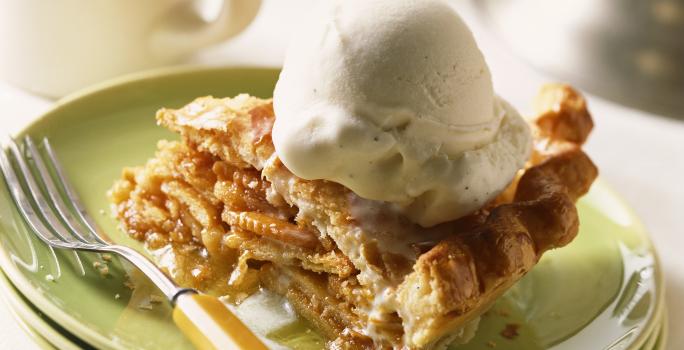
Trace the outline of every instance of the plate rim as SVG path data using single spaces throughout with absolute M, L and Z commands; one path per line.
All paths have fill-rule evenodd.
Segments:
M 247 65 L 239 65 L 209 66 L 197 64 L 184 64 L 151 69 L 126 74 L 96 83 L 68 94 L 58 99 L 46 110 L 27 124 L 18 129 L 13 132 L 14 136 L 25 134 L 28 130 L 34 127 L 45 119 L 74 103 L 84 98 L 99 94 L 115 88 L 121 87 L 128 84 L 142 82 L 165 76 L 177 76 L 195 73 L 207 73 L 213 71 L 222 71 L 231 70 L 242 71 L 255 70 L 276 72 L 281 70 L 281 67 L 271 66 Z
M 186 75 L 194 73 L 231 70 L 240 71 L 266 71 L 277 72 L 280 68 L 252 66 L 248 65 L 242 66 L 217 66 L 209 67 L 197 65 L 182 65 L 155 69 L 129 74 L 99 83 L 70 94 L 57 101 L 53 106 L 31 122 L 14 133 L 14 137 L 26 134 L 40 123 L 83 99 L 88 98 L 128 85 L 165 77 Z M 99 348 L 107 348 L 121 350 L 126 349 L 123 345 L 104 336 L 79 322 L 68 313 L 51 302 L 38 291 L 31 286 L 30 282 L 12 263 L 4 247 L 0 246 L 0 268 L 19 291 L 39 309 L 66 329 L 89 344 Z
M 656 326 L 662 322 L 663 316 L 667 322 L 665 299 L 665 278 L 659 255 L 645 225 L 635 211 L 620 194 L 602 178 L 598 177 L 593 185 L 598 184 L 615 199 L 617 200 L 619 204 L 629 215 L 638 234 L 647 246 L 654 259 L 654 279 L 656 292 L 653 312 L 651 318 L 647 321 L 642 330 L 627 350 L 636 350 L 646 342 Z
M 59 331 L 43 320 L 41 316 L 31 309 L 28 303 L 28 298 L 23 300 L 22 295 L 3 272 L 0 270 L 0 297 L 8 308 L 13 318 L 24 332 L 29 336 L 32 341 L 42 348 L 47 349 L 57 349 L 78 350 L 81 348 L 66 337 Z
M 214 71 L 270 71 L 275 73 L 279 71 L 279 67 L 245 65 L 235 66 L 218 66 L 180 65 L 155 69 L 129 74 L 108 80 L 74 92 L 56 101 L 53 106 L 29 123 L 14 133 L 15 137 L 27 133 L 38 124 L 76 103 L 84 99 L 130 84 L 139 83 L 164 77 L 179 76 L 197 73 L 208 73 Z M 69 331 L 93 346 L 120 349 L 124 349 L 123 345 L 103 336 L 99 333 L 82 324 L 66 312 L 52 303 L 39 292 L 30 286 L 30 282 L 11 262 L 4 248 L 0 244 L 0 267 L 10 282 L 30 301 L 38 308 Z M 641 332 L 630 345 L 629 350 L 635 350 L 646 341 L 659 319 L 660 309 L 664 308 L 665 285 L 664 276 L 659 256 L 645 226 L 635 211 L 616 191 L 601 178 L 597 178 L 595 185 L 601 186 L 603 190 L 609 193 L 629 215 L 638 235 L 654 258 L 654 272 L 656 295 L 655 308 L 650 319 L 646 321 Z

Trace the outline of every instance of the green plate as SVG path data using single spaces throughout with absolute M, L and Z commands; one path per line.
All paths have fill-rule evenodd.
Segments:
M 81 342 L 39 311 L 9 282 L 4 274 L 0 273 L 0 293 L 6 303 L 9 307 L 12 314 L 21 327 L 35 342 L 41 348 L 47 350 L 59 349 L 64 350 L 75 349 L 73 350 L 90 348 Z M 656 324 L 653 330 L 640 350 L 663 350 L 665 345 L 662 341 L 667 335 L 667 316 L 664 312 L 660 322 Z
M 75 349 L 87 349 L 88 347 L 63 329 L 53 321 L 48 318 L 38 310 L 9 282 L 4 274 L 0 273 L 0 293 L 5 301 L 17 322 L 21 325 L 22 329 L 33 339 L 40 348 L 47 350 L 59 349 L 64 350 Z M 661 340 L 667 336 L 667 316 L 664 312 L 660 322 L 656 324 L 653 330 L 640 350 L 663 350 L 665 345 Z
M 52 320 L 43 314 L 33 305 L 16 289 L 2 272 L 0 272 L 0 295 L 9 308 L 12 315 L 17 322 L 30 338 L 35 341 L 38 346 L 44 349 L 80 350 L 92 348 L 81 341 L 75 336 L 69 333 Z
M 582 225 L 580 235 L 570 246 L 547 254 L 534 269 L 497 303 L 483 318 L 475 339 L 460 349 L 489 349 L 494 342 L 505 349 L 581 349 L 586 348 L 637 349 L 645 343 L 657 322 L 663 301 L 663 281 L 656 256 L 643 228 L 635 216 L 600 180 L 579 204 Z M 213 68 L 209 69 L 185 68 L 144 74 L 114 81 L 62 100 L 49 112 L 23 132 L 36 138 L 49 137 L 68 174 L 92 215 L 114 241 L 139 246 L 119 230 L 110 216 L 105 193 L 124 166 L 141 164 L 153 154 L 157 139 L 176 137 L 169 132 L 155 125 L 154 114 L 159 107 L 178 107 L 201 95 L 230 96 L 245 92 L 262 97 L 270 97 L 279 71 L 266 69 Z M 141 308 L 153 287 L 143 285 L 132 291 L 124 285 L 127 278 L 140 279 L 134 269 L 115 260 L 109 264 L 110 274 L 103 277 L 92 265 L 102 258 L 92 254 L 52 250 L 41 243 L 30 233 L 9 201 L 6 186 L 0 185 L 0 265 L 14 285 L 39 309 L 65 329 L 98 349 L 187 349 L 191 346 L 175 328 L 170 318 L 170 306 L 164 303 Z M 291 347 L 303 349 L 320 348 L 320 339 L 312 334 L 301 321 L 269 333 L 269 337 Z M 502 338 L 501 333 L 505 327 L 517 327 L 517 336 L 512 339 Z

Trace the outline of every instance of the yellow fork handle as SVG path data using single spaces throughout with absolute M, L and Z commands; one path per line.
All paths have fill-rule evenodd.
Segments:
M 212 296 L 194 293 L 183 293 L 177 297 L 175 307 L 173 311 L 173 319 L 176 324 L 197 349 L 202 350 L 269 350 L 219 299 Z

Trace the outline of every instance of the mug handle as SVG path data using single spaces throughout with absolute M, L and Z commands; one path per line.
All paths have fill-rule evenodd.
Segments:
M 151 38 L 151 50 L 162 57 L 171 58 L 190 54 L 197 50 L 220 42 L 230 38 L 239 33 L 252 22 L 258 12 L 262 0 L 223 0 L 219 14 L 215 20 L 208 22 L 201 18 L 193 6 L 193 2 L 185 2 L 180 6 L 170 11 L 153 32 Z

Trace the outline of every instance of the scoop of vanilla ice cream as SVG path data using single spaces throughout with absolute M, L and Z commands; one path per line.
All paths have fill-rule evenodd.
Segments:
M 426 227 L 461 217 L 479 208 L 492 199 L 508 185 L 529 155 L 531 140 L 529 127 L 512 107 L 494 95 L 490 72 L 471 32 L 454 10 L 446 2 L 435 0 L 334 0 L 325 2 L 296 35 L 289 49 L 274 95 L 275 120 L 273 138 L 277 154 L 288 169 L 301 178 L 330 180 L 344 185 L 361 197 L 394 203 L 413 221 Z

